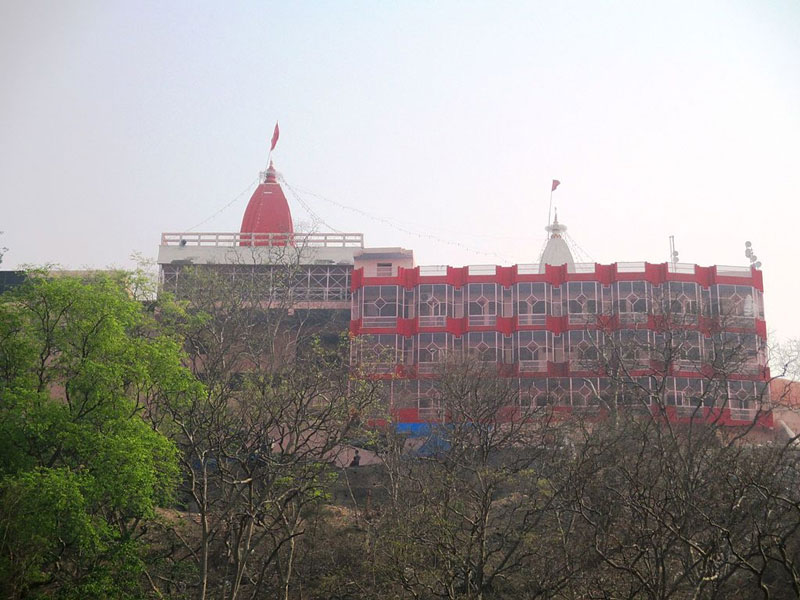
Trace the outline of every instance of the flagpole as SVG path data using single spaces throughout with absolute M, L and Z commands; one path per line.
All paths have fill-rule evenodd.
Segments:
M 549 202 L 548 215 L 548 226 L 552 225 L 551 224 L 552 203 L 552 198 L 553 194 L 552 183 L 551 185 L 551 189 Z

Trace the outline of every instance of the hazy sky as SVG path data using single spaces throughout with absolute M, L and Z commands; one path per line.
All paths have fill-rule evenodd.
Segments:
M 247 190 L 244 195 L 196 231 L 237 231 L 253 182 L 264 165 L 274 122 L 280 121 L 281 138 L 274 156 L 276 166 L 316 214 L 310 216 L 287 191 L 295 220 L 320 229 L 365 233 L 367 245 L 413 247 L 418 264 L 535 263 L 542 246 L 551 178 L 563 181 L 556 193 L 560 217 L 588 260 L 664 262 L 668 257 L 668 235 L 675 234 L 681 262 L 745 265 L 744 241 L 751 240 L 764 268 L 768 328 L 782 338 L 800 338 L 800 257 L 796 251 L 800 209 L 800 1 L 654 2 L 250 2 L 0 1 L 0 231 L 0 245 L 9 247 L 2 268 L 52 261 L 72 268 L 128 265 L 132 251 L 155 257 L 161 232 L 193 229 Z

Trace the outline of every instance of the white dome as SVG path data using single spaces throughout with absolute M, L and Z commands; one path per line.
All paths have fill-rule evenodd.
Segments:
M 575 272 L 574 260 L 571 252 L 566 242 L 562 237 L 562 233 L 566 231 L 566 226 L 558 224 L 557 215 L 553 223 L 545 228 L 551 234 L 539 260 L 539 273 L 545 273 L 545 265 L 558 266 L 566 264 L 568 272 Z

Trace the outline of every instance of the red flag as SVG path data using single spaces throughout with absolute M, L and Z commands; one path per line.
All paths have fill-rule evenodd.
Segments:
M 554 180 L 556 179 L 552 180 L 552 184 L 551 191 L 555 191 L 560 184 L 561 182 L 558 180 Z M 277 124 L 276 126 L 276 132 L 277 130 Z
M 279 127 L 277 121 L 276 123 L 272 137 L 271 141 L 271 145 L 270 152 L 274 150 L 276 146 L 277 142 L 279 138 Z

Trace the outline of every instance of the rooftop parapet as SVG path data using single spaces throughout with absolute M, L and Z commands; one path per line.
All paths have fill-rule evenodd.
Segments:
M 252 233 L 230 232 L 170 232 L 161 234 L 161 246 L 206 246 L 210 247 L 263 246 L 330 247 L 364 248 L 363 234 L 359 233 Z

